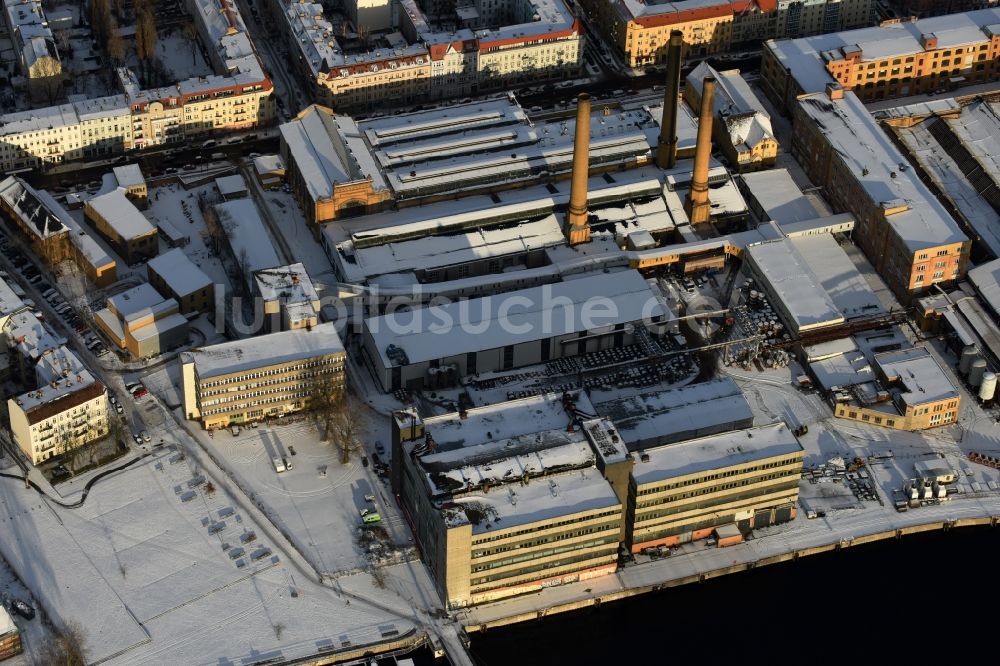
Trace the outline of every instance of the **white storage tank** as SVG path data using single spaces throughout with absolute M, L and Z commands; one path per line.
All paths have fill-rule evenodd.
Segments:
M 985 360 L 981 358 L 977 358 L 971 365 L 969 375 L 969 382 L 972 387 L 978 387 L 982 382 L 984 375 L 987 370 L 987 364 Z
M 968 345 L 963 350 L 960 358 L 959 367 L 961 374 L 964 376 L 968 374 L 973 363 L 979 356 L 979 355 L 976 345 Z
M 997 376 L 995 373 L 987 371 L 983 375 L 979 390 L 979 399 L 984 402 L 992 400 L 995 395 L 997 384 Z

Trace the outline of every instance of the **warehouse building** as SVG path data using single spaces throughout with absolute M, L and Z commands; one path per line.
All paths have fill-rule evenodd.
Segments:
M 117 253 L 130 265 L 152 257 L 158 253 L 158 238 L 157 229 L 147 220 L 126 195 L 126 190 L 119 187 L 112 191 L 92 198 L 86 203 L 84 211 L 87 218 L 97 230 L 114 248 Z
M 242 271 L 248 295 L 253 295 L 255 286 L 254 274 L 260 270 L 277 266 L 281 264 L 257 207 L 252 199 L 238 199 L 214 205 L 217 222 L 225 236 L 233 259 Z
M 148 261 L 147 266 L 147 275 L 150 283 L 165 297 L 175 300 L 178 304 L 180 313 L 208 312 L 214 304 L 214 285 L 211 279 L 177 247 Z
M 643 322 L 661 322 L 670 314 L 636 270 L 593 275 L 496 296 L 490 296 L 429 308 L 422 308 L 365 319 L 363 334 L 363 353 L 384 391 L 417 387 L 442 370 L 454 372 L 454 378 L 479 373 L 506 370 L 633 343 Z
M 345 351 L 333 323 L 325 323 L 315 327 L 274 333 L 195 349 L 181 354 L 184 411 L 187 419 L 199 421 L 209 430 L 281 416 L 307 408 L 315 391 L 340 391 L 345 382 Z
M 743 535 L 753 529 L 789 521 L 795 517 L 804 453 L 803 447 L 783 422 L 663 446 L 642 452 L 632 471 L 627 520 L 629 524 L 627 544 L 633 553 L 660 546 L 672 546 L 708 537 L 717 529 L 734 524 Z
M 137 359 L 153 357 L 186 344 L 188 339 L 188 320 L 180 311 L 178 302 L 172 298 L 165 298 L 149 283 L 143 283 L 138 286 L 107 299 L 105 308 L 95 312 L 95 321 L 98 327 L 111 342 Z

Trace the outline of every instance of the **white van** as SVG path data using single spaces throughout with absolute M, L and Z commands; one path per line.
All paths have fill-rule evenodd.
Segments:
M 279 457 L 272 458 L 272 462 L 277 473 L 281 473 L 287 471 L 283 460 Z

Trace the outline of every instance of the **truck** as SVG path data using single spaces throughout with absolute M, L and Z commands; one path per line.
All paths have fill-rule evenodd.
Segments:
M 272 463 L 277 473 L 281 473 L 287 470 L 286 469 L 283 460 L 279 457 L 272 458 Z

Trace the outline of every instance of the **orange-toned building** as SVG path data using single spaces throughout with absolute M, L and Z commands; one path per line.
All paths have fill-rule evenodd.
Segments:
M 857 223 L 853 236 L 877 271 L 902 302 L 907 303 L 934 284 L 953 284 L 967 272 L 971 242 L 948 212 L 909 165 L 906 159 L 882 130 L 854 93 L 845 91 L 832 82 L 827 92 L 804 95 L 798 99 L 793 110 L 793 134 L 792 151 L 812 181 L 823 187 L 825 196 L 835 209 L 852 213 Z
M 840 30 L 870 25 L 873 19 L 873 0 L 691 0 L 676 2 L 629 0 L 579 0 L 579 4 L 587 11 L 591 21 L 632 67 L 664 64 L 666 56 L 666 47 L 671 30 L 680 30 L 684 35 L 685 57 L 698 57 L 727 51 L 741 44 L 752 46 L 765 39 L 789 37 Z
M 926 93 L 996 80 L 1000 72 L 1000 10 L 982 10 L 914 21 L 897 19 L 884 22 L 878 27 L 790 40 L 766 42 L 762 56 L 761 73 L 763 87 L 772 100 L 788 108 L 797 95 L 822 91 L 828 81 L 836 81 L 846 90 L 852 90 L 864 102 Z

